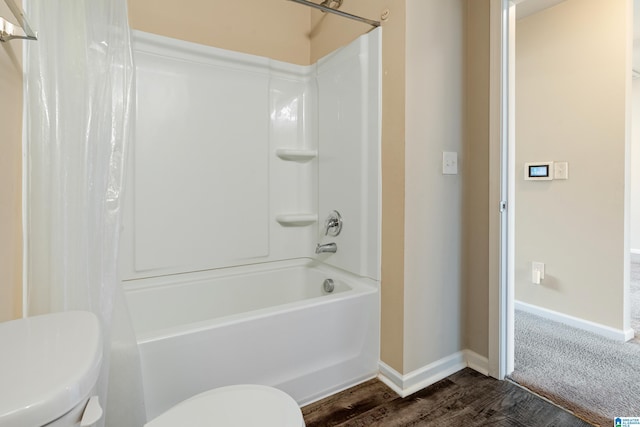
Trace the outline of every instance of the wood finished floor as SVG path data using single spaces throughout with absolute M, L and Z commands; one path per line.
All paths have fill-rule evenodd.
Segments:
M 307 427 L 358 427 L 382 426 L 386 427 L 405 426 L 536 426 L 591 426 L 589 424 L 533 394 L 507 381 L 500 381 L 487 377 L 467 368 L 452 375 L 404 399 L 399 397 L 389 388 L 378 380 L 374 379 L 302 408 L 305 421 Z

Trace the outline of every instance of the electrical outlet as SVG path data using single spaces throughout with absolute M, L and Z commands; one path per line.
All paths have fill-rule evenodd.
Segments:
M 457 162 L 457 152 L 443 152 L 443 156 L 442 173 L 446 175 L 447 174 L 454 174 L 454 175 L 458 173 Z

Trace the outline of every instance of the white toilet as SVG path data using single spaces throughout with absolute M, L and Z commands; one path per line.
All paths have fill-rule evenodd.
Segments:
M 103 415 L 95 391 L 102 360 L 102 345 L 100 325 L 96 316 L 88 312 L 72 311 L 32 317 L 0 323 L 0 342 L 2 346 L 0 353 L 0 427 L 52 427 L 93 426 Z M 217 426 L 234 427 L 305 427 L 302 414 L 294 399 L 278 389 L 259 385 L 236 385 L 211 390 L 187 399 L 147 423 L 145 427 L 176 427 L 180 426 L 201 427 Z
M 295 400 L 284 392 L 271 387 L 256 385 L 235 385 L 215 389 L 199 394 L 184 401 L 147 423 L 144 427 L 177 427 L 181 426 L 198 427 L 220 426 L 231 427 L 305 427 L 301 412 Z
M 2 346 L 0 353 L 0 427 L 34 426 L 60 427 L 75 426 L 90 426 L 102 417 L 102 411 L 95 396 L 89 406 L 88 401 L 95 395 L 95 388 L 100 372 L 102 357 L 102 346 L 100 326 L 97 318 L 91 313 L 77 311 L 38 316 L 0 323 L 0 342 Z

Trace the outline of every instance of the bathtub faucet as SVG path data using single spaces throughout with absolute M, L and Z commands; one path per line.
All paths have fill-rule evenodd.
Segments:
M 324 244 L 322 245 L 318 243 L 316 247 L 315 253 L 317 254 L 324 253 L 336 253 L 337 251 L 337 247 L 336 243 L 332 243 Z

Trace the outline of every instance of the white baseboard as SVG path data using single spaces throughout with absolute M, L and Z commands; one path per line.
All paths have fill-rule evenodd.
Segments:
M 405 392 L 402 385 L 402 374 L 401 374 L 383 362 L 379 360 L 379 370 L 378 379 L 384 383 L 394 391 L 398 395 L 404 398 L 410 394 Z
M 380 367 L 379 379 L 395 391 L 400 397 L 405 397 L 439 381 L 467 366 L 464 360 L 463 352 L 458 352 L 404 375 L 382 362 L 379 363 Z
M 597 334 L 606 338 L 622 342 L 630 340 L 634 337 L 634 330 L 630 328 L 625 330 L 613 328 L 608 326 L 586 320 L 537 306 L 519 301 L 514 301 L 515 309 L 530 313 L 544 318 L 584 330 Z
M 379 366 L 380 372 L 378 378 L 400 396 L 405 397 L 410 395 L 429 386 L 466 367 L 469 367 L 485 375 L 488 375 L 488 359 L 470 350 L 464 350 L 458 352 L 404 375 L 398 372 L 383 362 L 379 361 Z
M 489 367 L 488 358 L 480 355 L 468 349 L 464 351 L 466 363 L 468 367 L 486 376 L 490 375 L 489 374 Z

